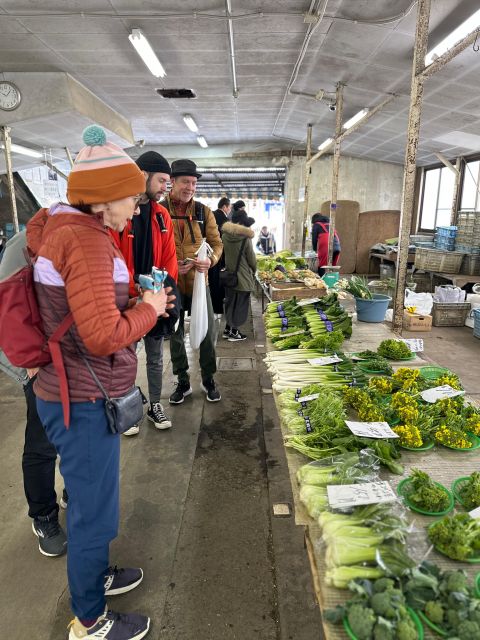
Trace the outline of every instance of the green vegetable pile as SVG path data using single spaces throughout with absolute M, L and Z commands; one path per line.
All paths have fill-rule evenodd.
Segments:
M 366 279 L 359 276 L 352 275 L 350 279 L 346 281 L 342 281 L 341 285 L 343 289 L 352 295 L 356 298 L 371 299 L 373 298 L 372 294 L 368 286 Z
M 472 518 L 468 513 L 459 513 L 452 516 L 447 516 L 431 525 L 428 530 L 428 536 L 433 545 L 443 554 L 455 560 L 465 561 L 471 558 L 480 557 L 480 520 Z
M 412 354 L 411 350 L 406 343 L 393 339 L 388 339 L 382 341 L 379 346 L 377 351 L 378 355 L 391 360 L 395 360 L 409 358 Z
M 450 500 L 449 494 L 444 487 L 440 486 L 433 481 L 427 473 L 417 469 L 412 469 L 408 481 L 404 484 L 403 495 L 408 499 L 410 503 L 422 510 L 434 513 L 442 512 L 449 506 Z
M 457 490 L 461 498 L 466 509 L 470 511 L 480 506 L 480 472 L 473 472 L 469 478 L 463 483 L 460 486 Z
M 404 580 L 403 589 L 408 605 L 414 609 L 422 612 L 430 621 L 443 630 L 448 640 L 472 640 L 480 638 L 480 600 L 475 597 L 473 588 L 469 583 L 465 572 L 460 570 L 443 572 L 435 565 L 424 562 L 420 567 L 412 570 L 408 579 Z
M 350 584 L 350 588 L 356 595 L 342 606 L 338 606 L 333 610 L 327 610 L 324 615 L 329 622 L 339 625 L 346 617 L 351 630 L 358 640 L 418 640 L 418 634 L 415 624 L 409 614 L 404 594 L 396 585 L 393 580 L 386 578 L 380 578 L 374 581 L 368 580 L 360 580 L 354 581 Z

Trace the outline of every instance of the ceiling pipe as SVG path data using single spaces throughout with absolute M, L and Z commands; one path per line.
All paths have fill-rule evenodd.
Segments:
M 236 71 L 235 54 L 233 26 L 232 11 L 231 0 L 225 0 L 227 19 L 229 49 L 233 89 L 233 96 L 235 99 L 238 98 L 238 87 Z

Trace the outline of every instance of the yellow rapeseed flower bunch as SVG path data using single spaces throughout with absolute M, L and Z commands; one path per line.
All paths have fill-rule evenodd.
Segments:
M 400 418 L 405 422 L 413 425 L 417 422 L 419 417 L 419 413 L 418 408 L 410 406 L 406 406 L 397 408 L 397 412 Z
M 405 367 L 401 367 L 394 373 L 392 377 L 394 381 L 400 384 L 403 390 L 408 391 L 418 391 L 418 386 L 417 381 L 420 374 L 418 370 L 416 369 Z
M 369 388 L 381 394 L 386 395 L 392 392 L 392 382 L 384 377 L 375 377 L 377 378 L 371 377 L 368 384 Z
M 410 396 L 410 395 L 403 391 L 399 391 L 392 396 L 392 405 L 397 409 L 405 407 L 409 407 L 416 408 L 417 404 L 416 400 Z
M 445 374 L 436 380 L 435 383 L 438 386 L 445 385 L 450 385 L 453 389 L 458 390 L 463 390 L 463 388 L 458 377 L 453 374 Z
M 399 441 L 401 445 L 411 448 L 418 448 L 422 446 L 423 442 L 420 431 L 416 426 L 410 424 L 405 424 L 393 428 L 393 430 L 399 437 Z
M 467 449 L 473 447 L 472 442 L 470 442 L 462 432 L 454 430 L 450 428 L 443 423 L 435 433 L 435 439 L 439 442 L 444 445 L 461 449 Z
M 466 422 L 466 429 L 474 434 L 478 436 L 480 436 L 480 415 L 476 414 L 469 417 Z

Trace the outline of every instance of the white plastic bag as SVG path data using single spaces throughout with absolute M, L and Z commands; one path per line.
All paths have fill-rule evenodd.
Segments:
M 206 294 L 206 283 L 205 274 L 197 271 L 195 275 L 192 300 L 190 322 L 190 344 L 193 349 L 198 349 L 207 334 L 208 328 L 208 312 Z M 207 243 L 204 241 L 197 253 L 198 258 L 202 260 L 206 259 L 207 255 Z
M 415 313 L 421 315 L 430 315 L 433 305 L 433 299 L 432 294 L 428 293 L 417 293 L 407 288 L 405 291 L 404 307 L 416 307 Z
M 465 302 L 466 292 L 458 287 L 456 287 L 449 285 L 444 285 L 435 287 L 434 300 L 435 302 L 444 303 L 461 303 Z

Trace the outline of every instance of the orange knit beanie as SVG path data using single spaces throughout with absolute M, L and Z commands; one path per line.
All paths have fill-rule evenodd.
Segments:
M 68 179 L 67 196 L 70 204 L 103 204 L 145 192 L 146 185 L 144 175 L 131 158 L 119 147 L 113 143 L 107 142 L 104 130 L 97 125 L 91 125 L 83 131 L 83 140 L 86 146 L 79 151 Z

